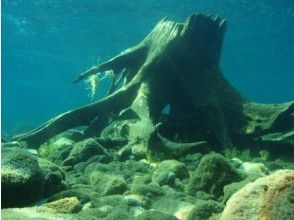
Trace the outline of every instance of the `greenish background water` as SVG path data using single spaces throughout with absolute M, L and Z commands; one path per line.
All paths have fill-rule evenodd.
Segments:
M 225 38 L 222 55 L 221 66 L 226 77 L 243 95 L 255 101 L 265 103 L 272 103 L 289 101 L 294 99 L 293 85 L 294 81 L 293 65 L 294 57 L 294 0 L 156 0 L 31 0 L 2 0 L 2 128 L 4 133 L 12 134 L 25 131 L 34 127 L 56 115 L 65 111 L 91 102 L 83 84 L 75 85 L 71 83 L 78 74 L 91 66 L 108 59 L 125 49 L 141 41 L 161 18 L 167 16 L 176 21 L 182 21 L 195 12 L 203 12 L 218 15 L 228 20 L 228 28 Z M 102 83 L 97 95 L 96 99 L 102 98 L 107 85 Z

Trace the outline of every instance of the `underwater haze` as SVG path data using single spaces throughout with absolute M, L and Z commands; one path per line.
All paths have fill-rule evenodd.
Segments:
M 7 135 L 11 135 L 27 131 L 35 127 L 60 113 L 92 102 L 104 96 L 107 86 L 106 82 L 101 83 L 96 97 L 92 101 L 83 83 L 77 84 L 71 84 L 76 76 L 92 66 L 105 61 L 123 50 L 139 43 L 152 29 L 159 20 L 166 16 L 175 21 L 183 22 L 190 15 L 196 12 L 211 13 L 227 20 L 228 26 L 225 36 L 220 65 L 226 78 L 243 95 L 253 101 L 264 103 L 277 103 L 286 102 L 294 99 L 294 65 L 294 0 L 134 0 L 31 0 L 2 0 L 2 132 Z

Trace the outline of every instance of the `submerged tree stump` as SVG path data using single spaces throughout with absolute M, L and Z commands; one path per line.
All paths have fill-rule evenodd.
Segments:
M 69 129 L 82 126 L 87 126 L 84 132 L 84 137 L 95 136 L 100 138 L 101 142 L 122 143 L 115 140 L 124 140 L 133 151 L 146 154 L 153 158 L 162 157 L 178 157 L 185 153 L 192 152 L 222 149 L 227 146 L 248 147 L 263 147 L 267 146 L 269 150 L 280 152 L 288 147 L 293 147 L 293 117 L 294 107 L 293 102 L 281 104 L 268 105 L 253 103 L 242 97 L 224 78 L 219 66 L 221 50 L 226 26 L 226 22 L 218 17 L 194 14 L 183 23 L 177 23 L 164 19 L 160 21 L 146 38 L 136 46 L 126 50 L 112 59 L 81 74 L 74 82 L 78 82 L 100 72 L 112 70 L 114 76 L 112 85 L 108 97 L 91 104 L 59 115 L 33 131 L 13 138 L 21 143 L 25 143 L 30 147 L 37 147 L 52 137 Z M 278 133 L 285 137 L 282 142 L 275 140 L 272 136 Z M 166 106 L 170 107 L 169 115 L 161 112 Z

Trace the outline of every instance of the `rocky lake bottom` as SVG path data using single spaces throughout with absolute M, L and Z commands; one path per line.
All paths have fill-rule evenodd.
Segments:
M 147 158 L 135 158 L 127 150 L 107 148 L 102 146 L 97 138 L 90 138 L 77 142 L 78 133 L 68 132 L 52 139 L 37 150 L 19 148 L 18 143 L 2 143 L 1 183 L 2 187 L 2 206 L 1 215 L 2 219 L 94 219 L 156 219 L 165 220 L 176 219 L 181 220 L 226 219 L 294 219 L 294 164 L 288 157 L 270 160 L 267 151 L 261 151 L 258 156 L 252 157 L 249 150 L 240 151 L 235 148 L 229 148 L 220 153 L 211 152 L 207 154 L 191 153 L 176 159 L 170 159 L 159 161 L 152 161 Z

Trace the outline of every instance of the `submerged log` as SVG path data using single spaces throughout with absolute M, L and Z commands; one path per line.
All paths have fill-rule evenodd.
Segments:
M 183 23 L 175 23 L 165 18 L 158 23 L 147 37 L 136 46 L 126 50 L 117 56 L 85 72 L 76 78 L 74 82 L 78 82 L 100 72 L 112 70 L 114 77 L 125 81 L 120 89 L 111 88 L 109 95 L 105 98 L 92 104 L 64 113 L 52 119 L 40 127 L 26 134 L 20 135 L 13 139 L 36 148 L 50 138 L 69 129 L 82 126 L 88 126 L 84 136 L 106 136 L 111 139 L 126 138 L 130 144 L 151 150 L 155 149 L 147 145 L 156 143 L 157 148 L 177 147 L 176 152 L 182 152 L 175 142 L 184 143 L 188 146 L 203 146 L 218 150 L 230 145 L 243 147 L 258 146 L 262 146 L 262 136 L 270 133 L 281 132 L 287 133 L 293 131 L 294 121 L 293 117 L 294 107 L 293 102 L 281 104 L 267 105 L 253 103 L 240 95 L 225 79 L 219 67 L 220 58 L 223 39 L 226 28 L 226 21 L 219 18 L 200 14 L 194 14 Z M 171 107 L 169 114 L 163 114 L 162 110 L 167 106 Z M 155 129 L 157 123 L 161 123 L 160 129 Z

